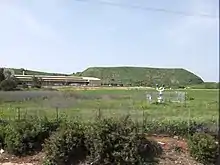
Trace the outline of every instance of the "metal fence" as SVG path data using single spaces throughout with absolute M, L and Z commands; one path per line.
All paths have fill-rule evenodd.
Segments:
M 186 99 L 186 92 L 178 91 L 164 91 L 163 94 L 163 101 L 166 102 L 174 102 L 185 103 Z M 155 91 L 147 91 L 146 94 L 146 98 L 148 102 L 156 102 L 159 96 L 159 92 Z

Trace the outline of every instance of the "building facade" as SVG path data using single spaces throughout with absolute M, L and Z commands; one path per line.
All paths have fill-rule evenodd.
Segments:
M 30 86 L 33 84 L 33 77 L 36 77 L 40 81 L 43 86 L 101 86 L 101 80 L 97 78 L 91 77 L 86 77 L 68 76 L 59 76 L 41 75 L 14 75 L 19 81 L 22 84 L 26 84 Z

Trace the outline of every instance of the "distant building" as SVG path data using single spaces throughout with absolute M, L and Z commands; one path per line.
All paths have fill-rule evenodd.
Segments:
M 41 75 L 26 75 L 22 74 L 24 75 L 14 75 L 14 77 L 15 77 L 23 84 L 31 85 L 33 81 L 33 77 L 37 77 L 42 83 L 43 86 L 101 86 L 101 80 L 97 78 L 91 77 L 86 77 L 68 76 L 59 76 Z

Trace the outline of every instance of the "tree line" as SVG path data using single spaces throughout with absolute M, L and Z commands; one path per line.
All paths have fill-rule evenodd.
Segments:
M 25 83 L 19 81 L 12 73 L 12 71 L 2 68 L 0 68 L 0 90 L 5 91 L 11 91 L 18 90 L 22 88 L 28 88 L 28 85 Z M 32 81 L 31 87 L 34 88 L 41 88 L 42 84 L 40 80 L 36 77 L 34 77 L 33 76 Z

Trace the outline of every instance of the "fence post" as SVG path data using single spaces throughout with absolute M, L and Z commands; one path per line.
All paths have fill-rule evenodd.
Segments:
M 142 123 L 143 121 L 142 125 L 143 123 L 142 128 L 142 133 L 144 133 L 146 124 L 145 112 L 143 108 L 143 112 L 142 116 L 143 120 Z
M 101 109 L 99 107 L 98 110 L 97 119 L 101 119 L 102 115 L 101 113 Z
M 216 121 L 216 134 L 219 140 L 220 136 L 219 123 L 219 118 L 217 116 Z
M 25 109 L 25 113 L 23 117 L 25 120 L 27 117 L 27 112 L 28 114 L 27 109 Z
M 18 107 L 17 110 L 18 119 L 20 122 L 20 114 L 21 116 L 20 111 L 20 107 Z
M 56 119 L 58 122 L 59 118 L 59 110 L 57 106 L 56 108 Z
M 4 114 L 3 109 L 2 107 L 0 110 L 0 119 L 4 120 L 3 119 L 3 112 Z
M 189 107 L 188 112 L 188 139 L 190 135 L 190 120 L 191 114 L 190 113 L 191 111 Z

